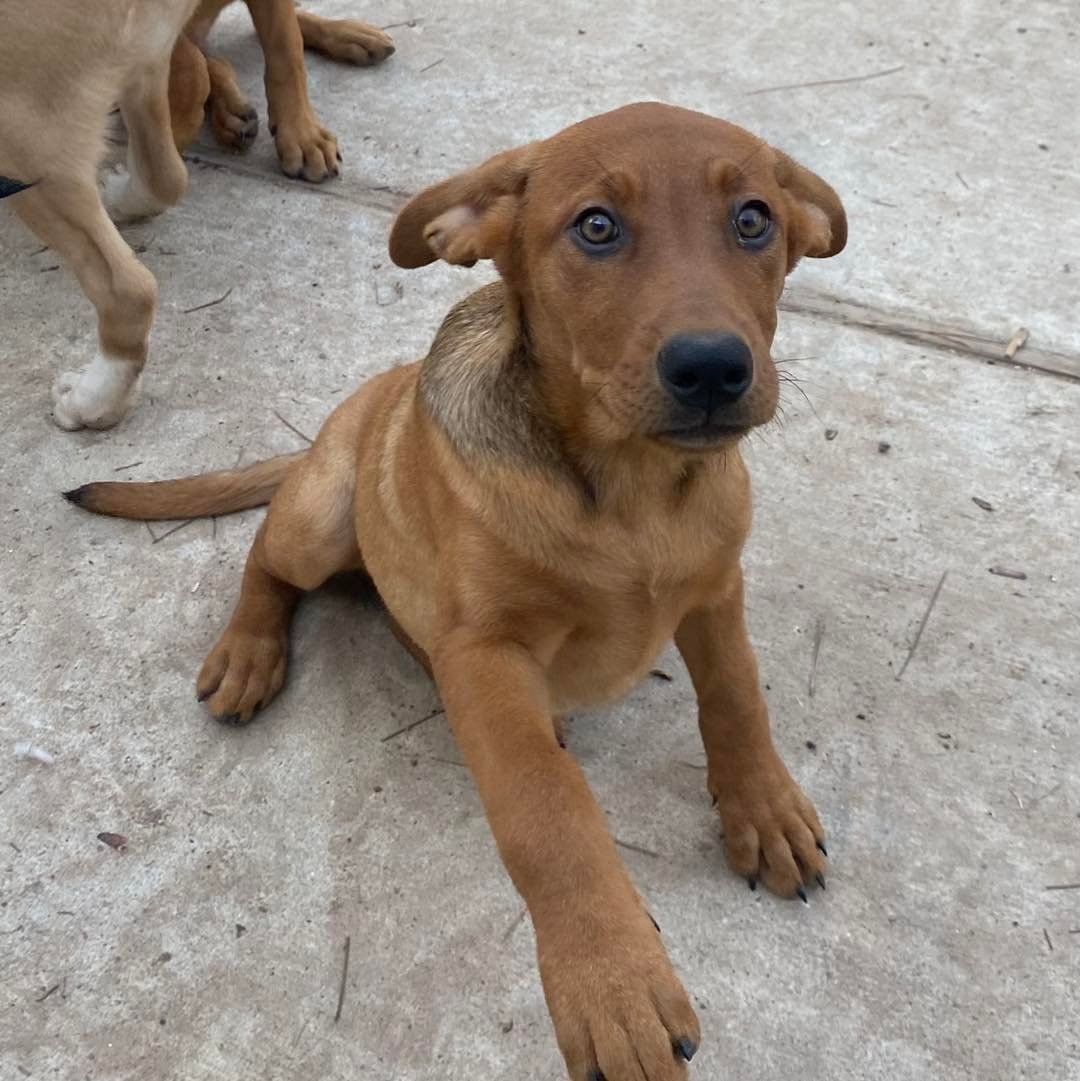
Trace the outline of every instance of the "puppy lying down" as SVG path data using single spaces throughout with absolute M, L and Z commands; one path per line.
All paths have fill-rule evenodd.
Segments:
M 695 685 L 709 791 L 719 813 L 728 860 L 735 872 L 786 897 L 825 883 L 825 832 L 775 750 L 744 618 L 740 554 L 750 526 L 751 495 L 739 442 L 775 414 L 779 379 L 769 352 L 785 277 L 803 256 L 832 257 L 846 244 L 846 219 L 837 194 L 818 177 L 740 128 L 704 115 L 658 104 L 637 104 L 587 120 L 549 139 L 509 151 L 417 195 L 400 213 L 389 240 L 392 258 L 403 267 L 493 259 L 501 280 L 470 295 L 447 315 L 426 358 L 374 377 L 332 413 L 310 450 L 231 471 L 151 484 L 96 483 L 66 493 L 71 502 L 98 513 L 145 519 L 220 514 L 270 502 L 248 558 L 237 608 L 198 676 L 198 697 L 220 721 L 245 724 L 274 698 L 285 678 L 290 617 L 300 597 L 338 571 L 361 569 L 370 575 L 402 640 L 435 678 L 455 736 L 475 780 L 503 861 L 532 918 L 543 987 L 569 1076 L 576 1081 L 665 1081 L 683 1077 L 701 1038 L 695 1014 L 614 845 L 582 772 L 555 735 L 561 713 L 617 699 L 647 673 L 659 651 L 674 637 Z

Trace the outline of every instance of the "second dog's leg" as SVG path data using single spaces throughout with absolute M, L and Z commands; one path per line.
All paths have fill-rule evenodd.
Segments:
M 282 685 L 286 672 L 288 631 L 294 607 L 304 592 L 317 588 L 337 572 L 363 568 L 356 542 L 354 521 L 355 455 L 349 452 L 357 437 L 355 413 L 342 409 L 329 419 L 308 455 L 295 466 L 275 494 L 247 559 L 239 601 L 227 628 L 203 664 L 197 683 L 198 698 L 207 701 L 212 715 L 223 722 L 241 724 L 249 722 L 256 710 L 267 706 Z
M 120 107 L 129 138 L 127 177 L 112 176 L 107 183 L 105 201 L 111 215 L 118 221 L 154 215 L 179 202 L 187 187 L 187 172 L 174 141 L 169 99 L 170 58 L 167 54 L 156 63 L 134 72 L 121 92 Z
M 293 0 L 246 0 L 263 50 L 265 62 L 265 80 L 270 124 L 282 169 L 287 175 L 315 182 L 338 175 L 340 158 L 336 138 L 321 125 L 312 108 L 307 94 L 307 79 L 303 57 L 303 41 Z
M 391 37 L 375 26 L 358 21 L 329 19 L 298 9 L 297 17 L 305 48 L 322 53 L 329 58 L 362 66 L 368 66 L 382 62 L 396 51 Z
M 514 642 L 492 641 L 486 631 L 462 630 L 451 631 L 434 650 L 433 667 L 447 715 L 476 784 L 504 864 L 528 908 L 535 930 L 541 978 L 571 1081 L 588 1081 L 597 1077 L 680 1081 L 699 1041 L 698 1022 L 648 914 L 620 862 L 600 809 L 575 761 L 555 741 L 545 673 L 526 649 Z
M 156 297 L 156 284 L 153 276 L 137 259 L 106 214 L 92 176 L 48 179 L 15 197 L 12 204 L 30 229 L 70 266 L 97 311 L 99 327 L 99 354 L 82 372 L 61 374 L 53 387 L 54 419 L 59 426 L 71 430 L 83 427 L 108 428 L 119 421 L 134 402 L 146 356 Z

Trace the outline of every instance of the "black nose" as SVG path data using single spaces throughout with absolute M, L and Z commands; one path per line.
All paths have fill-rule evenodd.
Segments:
M 740 337 L 732 334 L 685 333 L 670 337 L 659 352 L 657 364 L 661 384 L 676 401 L 685 405 L 710 411 L 715 407 L 735 402 L 749 389 L 753 378 L 753 361 L 750 349 Z

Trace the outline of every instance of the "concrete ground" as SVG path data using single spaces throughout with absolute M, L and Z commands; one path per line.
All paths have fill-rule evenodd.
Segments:
M 126 232 L 161 284 L 146 398 L 114 432 L 63 434 L 48 421 L 50 379 L 92 354 L 90 311 L 68 275 L 6 213 L 0 222 L 4 449 L 0 482 L 0 1077 L 173 1081 L 387 1078 L 415 1081 L 563 1076 L 534 968 L 532 931 L 499 865 L 475 794 L 426 678 L 397 645 L 371 602 L 339 587 L 303 607 L 287 691 L 249 730 L 221 730 L 195 704 L 192 677 L 228 614 L 259 512 L 167 530 L 90 517 L 61 501 L 58 491 L 95 478 L 168 476 L 294 449 L 365 376 L 423 352 L 444 310 L 491 271 L 395 270 L 385 252 L 386 229 L 403 195 L 489 154 L 631 99 L 660 98 L 730 117 L 783 146 L 834 183 L 848 204 L 852 240 L 841 258 L 797 270 L 776 344 L 807 396 L 789 387 L 785 421 L 750 444 L 758 513 L 748 556 L 750 616 L 781 749 L 830 829 L 830 889 L 805 906 L 751 893 L 725 867 L 705 790 L 690 684 L 676 656 L 616 709 L 574 720 L 570 737 L 700 1014 L 705 1039 L 692 1076 L 760 1081 L 1049 1081 L 1080 1077 L 1080 888 L 1080 852 L 1080 339 L 1079 8 L 1065 0 L 950 2 L 571 3 L 332 0 L 312 7 L 394 26 L 398 54 L 367 72 L 309 58 L 313 102 L 346 149 L 344 178 L 316 188 L 280 176 L 265 132 L 246 158 L 229 157 L 205 138 L 191 158 L 192 188 L 182 208 Z M 261 57 L 243 7 L 228 12 L 214 39 L 258 95 Z M 1021 325 L 1031 331 L 1016 365 L 989 363 Z M 51 766 L 13 756 L 26 739 L 56 756 Z M 335 1021 L 346 936 L 352 950 L 340 1019 Z M 123 853 L 95 839 L 103 830 L 128 838 Z

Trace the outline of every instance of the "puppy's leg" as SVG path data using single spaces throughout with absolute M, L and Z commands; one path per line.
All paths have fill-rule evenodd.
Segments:
M 680 1081 L 700 1039 L 697 1020 L 648 914 L 620 862 L 603 817 L 578 766 L 555 740 L 545 673 L 523 646 L 454 630 L 433 651 L 433 667 L 450 723 L 473 775 L 503 861 L 533 920 L 543 985 L 561 1049 L 572 1081 L 594 1079 Z
M 125 415 L 137 396 L 140 375 L 146 359 L 147 345 L 156 299 L 156 284 L 152 274 L 139 262 L 107 216 L 92 175 L 48 179 L 22 193 L 13 203 L 18 213 L 33 232 L 72 268 L 84 292 L 97 309 L 99 328 L 99 352 L 83 372 L 62 374 L 54 385 L 54 421 L 64 429 L 111 427 Z
M 181 154 L 196 138 L 203 123 L 204 113 L 211 91 L 211 81 L 208 69 L 208 61 L 199 48 L 186 35 L 181 34 L 174 46 L 170 61 L 168 97 L 174 143 Z
M 285 677 L 289 623 L 296 604 L 303 592 L 315 589 L 335 573 L 363 568 L 356 542 L 354 521 L 355 447 L 358 436 L 357 410 L 341 409 L 328 420 L 311 450 L 291 471 L 271 501 L 267 517 L 258 532 L 246 564 L 240 598 L 226 630 L 204 662 L 196 683 L 199 700 L 206 700 L 213 716 L 226 723 L 243 724 L 250 721 L 255 711 L 268 705 L 281 687 Z
M 338 176 L 340 159 L 336 138 L 321 125 L 309 102 L 303 56 L 303 41 L 293 0 L 246 0 L 264 53 L 266 89 L 270 124 L 282 169 L 288 176 L 318 183 L 329 176 Z
M 382 62 L 396 51 L 391 37 L 375 26 L 354 20 L 332 20 L 298 9 L 297 17 L 303 40 L 304 47 L 323 54 L 332 59 L 361 66 L 368 66 Z
M 708 762 L 708 787 L 720 812 L 729 864 L 754 887 L 759 877 L 769 889 L 783 896 L 805 895 L 804 886 L 816 881 L 824 883 L 824 832 L 814 808 L 791 777 L 772 744 L 766 703 L 759 687 L 756 662 L 744 623 L 742 570 L 736 565 L 724 590 L 714 598 L 712 605 L 688 613 L 677 630 L 676 641 L 694 683 L 699 705 L 699 722 Z
M 166 56 L 133 72 L 121 92 L 120 109 L 129 136 L 127 176 L 113 174 L 107 180 L 104 200 L 114 220 L 131 220 L 154 215 L 179 202 L 187 188 L 187 172 L 174 141 L 169 99 L 170 57 Z
M 258 131 L 258 114 L 239 88 L 234 67 L 224 58 L 207 56 L 206 61 L 211 86 L 208 105 L 210 125 L 218 142 L 237 151 L 245 151 L 253 144 Z

